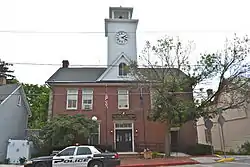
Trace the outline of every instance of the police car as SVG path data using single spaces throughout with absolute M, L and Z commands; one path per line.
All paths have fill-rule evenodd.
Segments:
M 25 162 L 24 167 L 112 167 L 119 166 L 120 164 L 120 160 L 118 154 L 116 153 L 109 152 L 103 151 L 98 148 L 94 146 L 84 145 L 79 145 L 74 146 L 70 146 L 64 149 L 55 155 L 53 156 L 40 157 L 34 158 Z

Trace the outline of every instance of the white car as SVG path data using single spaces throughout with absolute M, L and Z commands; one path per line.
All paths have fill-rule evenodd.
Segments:
M 107 152 L 105 152 L 99 149 L 94 146 L 85 145 L 82 145 L 78 146 L 70 146 L 64 149 L 57 154 L 53 156 L 49 156 L 41 157 L 34 158 L 25 162 L 24 167 L 115 167 L 120 165 L 120 161 L 119 157 L 117 153 Z

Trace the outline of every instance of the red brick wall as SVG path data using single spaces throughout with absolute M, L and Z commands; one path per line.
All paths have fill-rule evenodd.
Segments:
M 113 135 L 109 132 L 114 129 L 114 124 L 112 118 L 112 114 L 118 113 L 118 103 L 117 105 L 118 99 L 117 92 L 118 88 L 123 88 L 120 86 L 108 86 L 107 90 L 109 98 L 108 103 L 109 106 L 108 111 L 108 129 L 106 129 L 106 117 L 105 113 L 106 109 L 104 103 L 105 90 L 106 90 L 105 86 L 92 85 L 92 86 L 57 86 L 52 87 L 54 93 L 53 104 L 53 116 L 60 114 L 67 114 L 71 115 L 78 114 L 83 114 L 89 116 L 87 117 L 97 116 L 98 120 L 101 120 L 101 144 L 105 144 L 106 138 L 106 131 L 108 135 L 108 143 L 113 145 L 114 139 Z M 142 142 L 144 141 L 144 131 L 143 114 L 143 110 L 140 106 L 140 97 L 139 90 L 128 88 L 130 91 L 129 102 L 130 100 L 129 106 L 129 110 L 123 110 L 130 113 L 136 114 L 136 120 L 134 124 L 134 129 L 138 130 L 138 134 L 135 134 L 135 143 Z M 146 139 L 147 143 L 164 143 L 165 132 L 165 127 L 163 124 L 154 122 L 147 121 L 146 119 L 150 104 L 150 97 L 148 93 L 143 95 L 145 117 L 146 123 L 145 128 L 146 126 Z M 91 88 L 94 90 L 93 105 L 93 111 L 85 111 L 81 109 L 82 98 L 82 94 L 81 89 L 84 88 Z M 78 105 L 78 110 L 66 110 L 67 90 L 69 88 L 79 88 Z M 184 129 L 182 133 L 183 134 L 193 135 L 188 138 L 187 144 L 193 143 L 193 141 L 196 141 L 193 131 L 195 129 L 189 126 Z

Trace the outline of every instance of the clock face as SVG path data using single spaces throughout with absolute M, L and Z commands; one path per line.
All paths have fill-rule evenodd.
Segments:
M 128 34 L 127 33 L 123 31 L 120 31 L 116 33 L 116 42 L 121 45 L 123 45 L 127 43 L 128 41 Z

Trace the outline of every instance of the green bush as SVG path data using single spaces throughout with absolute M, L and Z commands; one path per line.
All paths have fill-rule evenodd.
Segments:
M 23 165 L 26 160 L 26 158 L 24 157 L 20 157 L 19 159 L 20 165 Z
M 241 154 L 248 155 L 250 155 L 250 142 L 248 141 L 247 141 L 242 145 L 240 146 L 242 147 L 240 147 L 238 152 Z
M 4 160 L 4 164 L 9 164 L 10 162 L 10 158 L 8 158 Z
M 198 144 L 197 145 L 189 147 L 187 150 L 187 154 L 192 155 L 211 155 L 212 153 L 212 147 L 210 145 Z
M 236 152 L 232 149 L 230 149 L 229 152 L 226 152 L 226 155 L 238 155 L 240 154 Z M 220 155 L 224 155 L 224 152 L 222 151 L 216 150 L 218 151 L 214 151 L 214 154 Z

